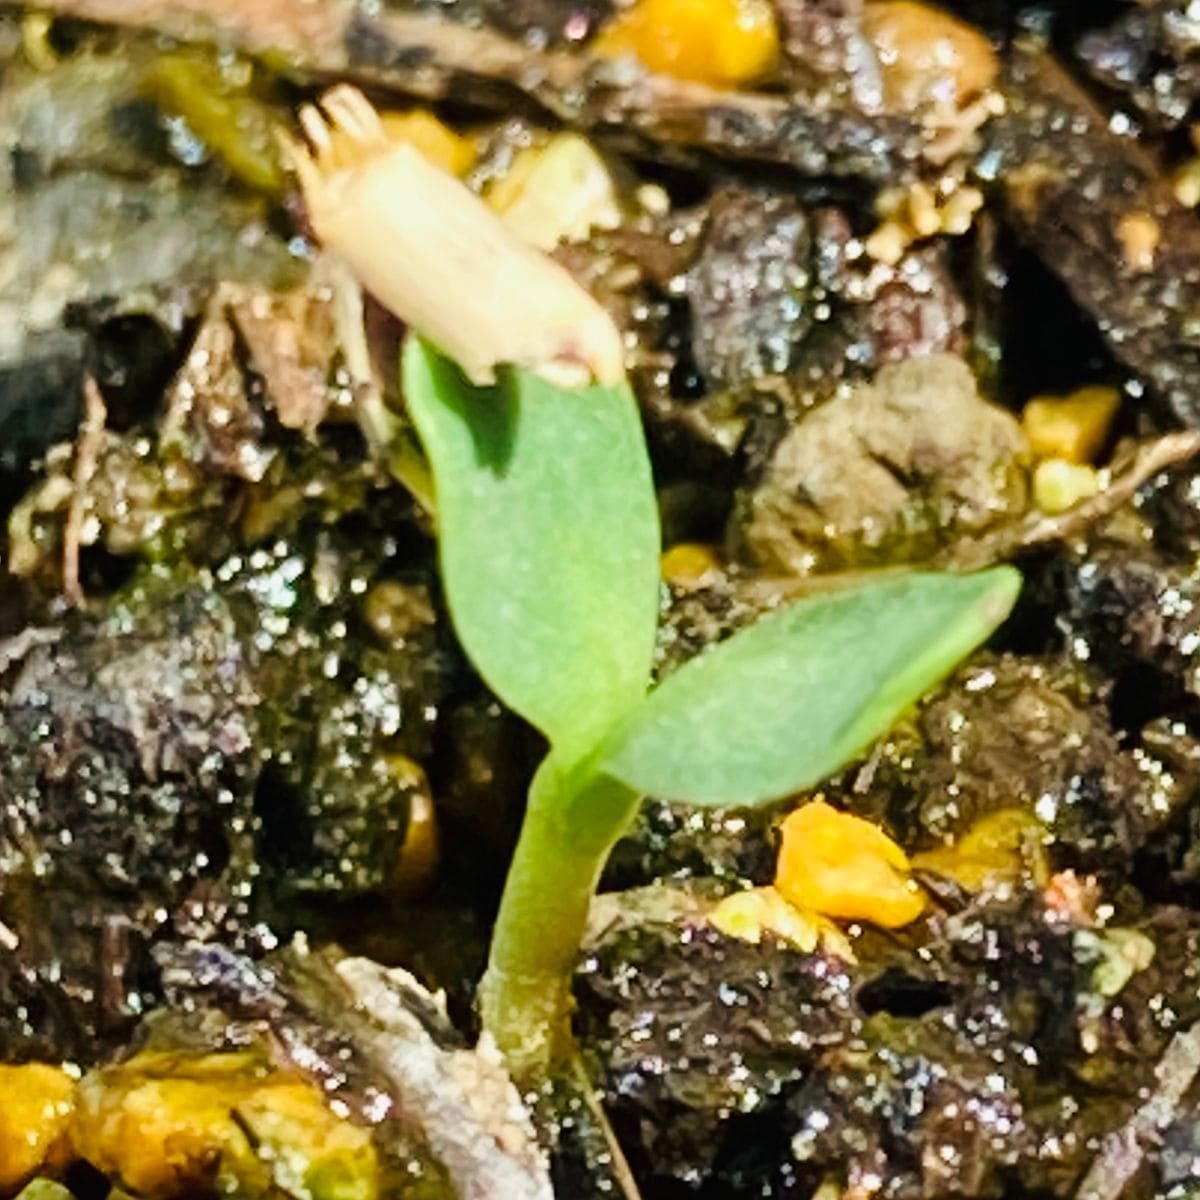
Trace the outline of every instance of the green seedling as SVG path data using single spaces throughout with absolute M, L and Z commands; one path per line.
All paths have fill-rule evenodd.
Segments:
M 623 338 L 608 314 L 562 267 L 521 240 L 481 199 L 410 146 L 394 141 L 365 97 L 343 84 L 300 113 L 309 146 L 284 139 L 315 233 L 356 279 L 411 329 L 401 362 L 403 391 L 432 472 L 443 585 L 452 620 L 465 651 L 494 693 L 546 735 L 550 748 L 532 783 L 524 823 L 504 891 L 479 1000 L 482 1019 L 519 1079 L 534 1083 L 570 1054 L 571 981 L 591 901 L 607 856 L 646 794 L 703 805 L 760 805 L 811 786 L 855 756 L 993 630 L 1014 602 L 1020 577 L 1007 567 L 969 576 L 915 574 L 803 601 L 770 614 L 679 669 L 652 691 L 651 674 L 660 595 L 657 501 L 638 408 L 623 375 Z
M 590 904 L 607 856 L 647 794 L 696 805 L 753 807 L 811 787 L 855 757 L 995 629 L 1011 608 L 1021 583 L 1007 566 L 969 575 L 915 573 L 805 599 L 776 610 L 691 661 L 651 689 L 651 668 L 660 598 L 660 537 L 652 475 L 637 406 L 627 384 L 565 391 L 528 370 L 501 367 L 494 386 L 473 386 L 453 363 L 414 335 L 406 344 L 401 372 L 409 409 L 430 461 L 435 484 L 441 573 L 450 613 L 464 650 L 495 694 L 544 733 L 551 746 L 531 785 L 525 819 L 506 884 L 479 998 L 481 1016 L 517 1077 L 529 1083 L 544 1077 L 570 1053 L 571 983 Z

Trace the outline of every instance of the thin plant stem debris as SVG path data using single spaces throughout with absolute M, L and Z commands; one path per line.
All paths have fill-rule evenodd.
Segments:
M 1178 464 L 1187 462 L 1200 452 L 1200 432 L 1185 431 L 1167 434 L 1151 442 L 1134 447 L 1124 460 L 1113 463 L 1112 478 L 1097 494 L 1056 517 L 1032 513 L 1008 527 L 1001 527 L 975 541 L 959 542 L 942 556 L 938 564 L 954 569 L 976 570 L 992 563 L 1006 560 L 1023 550 L 1079 536 L 1116 512 L 1134 496 L 1140 487 L 1160 473 Z
M 86 600 L 80 580 L 79 562 L 88 508 L 88 489 L 95 474 L 104 440 L 107 411 L 103 398 L 94 379 L 89 376 L 84 380 L 84 418 L 80 426 L 72 482 L 72 492 L 64 524 L 63 545 L 63 593 L 68 602 L 75 607 L 83 607 Z
M 1166 1128 L 1178 1119 L 1180 1104 L 1200 1071 L 1200 1026 L 1193 1026 L 1174 1035 L 1154 1070 L 1156 1087 L 1125 1125 L 1109 1134 L 1076 1192 L 1077 1200 L 1119 1200 L 1130 1181 L 1140 1168 L 1147 1153 L 1152 1151 Z

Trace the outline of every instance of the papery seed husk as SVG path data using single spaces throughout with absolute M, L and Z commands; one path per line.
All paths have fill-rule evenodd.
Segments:
M 603 384 L 617 383 L 624 375 L 621 337 L 608 314 L 563 268 L 519 239 L 479 198 L 409 145 L 396 144 L 373 150 L 357 163 L 328 174 L 309 169 L 301 171 L 313 226 L 324 244 L 344 259 L 366 288 L 393 313 L 455 360 L 470 380 L 478 384 L 494 382 L 497 364 L 511 363 L 539 370 L 560 383 L 584 383 L 590 375 Z

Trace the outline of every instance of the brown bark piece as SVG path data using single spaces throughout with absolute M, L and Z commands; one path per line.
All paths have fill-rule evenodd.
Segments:
M 784 165 L 810 175 L 859 176 L 880 182 L 911 177 L 928 138 L 920 123 L 900 116 L 866 116 L 850 107 L 821 111 L 802 100 L 782 95 L 724 91 L 565 51 L 534 51 L 517 39 L 427 14 L 392 9 L 372 16 L 344 0 L 295 4 L 278 0 L 48 0 L 51 14 L 156 32 L 189 41 L 210 41 L 251 54 L 284 55 L 296 68 L 318 77 L 347 79 L 432 100 L 448 96 L 510 111 L 520 98 L 578 128 L 614 132 L 643 145 L 649 143 L 676 157 L 700 151 L 726 158 Z M 15 0 L 0 0 L 0 7 L 16 7 Z
M 1152 160 L 1131 140 L 1111 132 L 1106 118 L 1048 55 L 1018 47 L 1009 63 L 1005 83 L 1009 112 L 992 124 L 990 166 L 995 172 L 1009 219 L 1021 237 L 1064 282 L 1076 301 L 1095 320 L 1116 357 L 1140 376 L 1173 417 L 1189 427 L 1200 425 L 1200 217 L 1180 206 Z

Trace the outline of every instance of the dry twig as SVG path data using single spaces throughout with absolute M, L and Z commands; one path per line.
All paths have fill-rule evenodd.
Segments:
M 1044 544 L 1065 541 L 1082 534 L 1089 528 L 1115 512 L 1131 499 L 1141 485 L 1160 472 L 1200 454 L 1200 431 L 1188 430 L 1169 434 L 1138 446 L 1125 461 L 1113 465 L 1111 482 L 1097 494 L 1061 514 L 1052 516 L 1033 511 L 1020 520 L 999 526 L 977 538 L 956 542 L 934 559 L 931 565 L 966 571 L 979 569 L 1011 558 L 1021 551 Z
M 1076 1200 L 1118 1200 L 1130 1180 L 1137 1173 L 1147 1152 L 1157 1143 L 1159 1136 L 1177 1117 L 1179 1105 L 1200 1071 L 1200 1022 L 1172 1038 L 1155 1069 L 1157 1084 L 1149 1096 L 1124 1125 L 1110 1133 L 1104 1140 L 1076 1194 Z
M 95 474 L 104 442 L 104 432 L 107 413 L 103 398 L 94 379 L 89 376 L 84 380 L 84 414 L 79 430 L 72 483 L 72 493 L 64 525 L 63 542 L 63 592 L 68 604 L 81 609 L 86 602 L 80 579 L 79 568 L 80 552 L 88 506 L 88 488 Z

